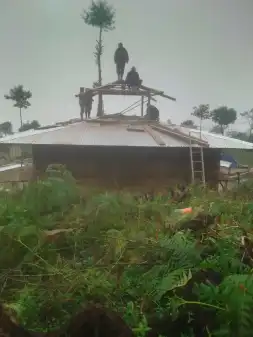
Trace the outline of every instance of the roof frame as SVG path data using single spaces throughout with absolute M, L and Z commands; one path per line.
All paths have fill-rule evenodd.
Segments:
M 97 95 L 101 96 L 105 95 L 124 96 L 137 96 L 141 98 L 141 116 L 144 116 L 144 96 L 148 99 L 147 103 L 150 104 L 151 100 L 156 101 L 154 96 L 160 96 L 169 100 L 176 101 L 177 100 L 173 97 L 166 95 L 163 91 L 152 88 L 142 85 L 136 89 L 130 89 L 126 86 L 125 81 L 115 81 L 102 86 L 97 87 L 93 88 L 86 88 L 86 91 L 82 92 L 80 87 L 80 93 L 75 95 L 76 97 L 80 97 L 87 94 L 87 92 L 91 92 L 93 96 Z M 97 114 L 102 116 L 102 110 Z M 102 107 L 99 108 L 102 109 Z
M 168 99 L 176 102 L 176 98 L 166 95 L 163 91 L 152 88 L 142 85 L 141 85 L 139 89 L 135 90 L 130 89 L 126 88 L 125 82 L 123 81 L 115 81 L 102 86 L 97 87 L 93 88 L 87 88 L 85 89 L 91 92 L 95 95 L 99 94 L 99 93 L 103 95 L 119 95 L 140 96 L 147 96 L 147 97 L 151 95 L 153 96 L 157 96 L 157 95 Z M 84 95 L 87 91 L 83 93 L 78 94 L 80 95 Z

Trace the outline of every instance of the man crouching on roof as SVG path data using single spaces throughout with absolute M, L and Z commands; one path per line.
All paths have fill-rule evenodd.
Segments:
M 83 120 L 83 116 L 85 112 L 86 119 L 90 118 L 91 110 L 92 110 L 93 96 L 92 91 L 88 89 L 85 90 L 85 93 L 83 87 L 80 88 L 80 93 L 75 96 L 78 97 L 79 97 L 80 113 L 81 120 Z

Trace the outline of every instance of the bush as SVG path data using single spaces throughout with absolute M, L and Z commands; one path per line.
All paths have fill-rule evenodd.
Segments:
M 1 197 L 0 210 L 1 227 L 0 238 L 2 253 L 0 258 L 2 299 L 16 314 L 18 319 L 26 328 L 38 331 L 49 331 L 57 329 L 79 310 L 80 306 L 97 303 L 120 314 L 133 330 L 135 335 L 139 337 L 148 335 L 150 331 L 158 336 L 229 336 L 246 337 L 252 335 L 253 321 L 250 311 L 253 304 L 252 251 L 252 208 L 250 202 L 235 200 L 233 195 L 222 196 L 208 191 L 193 191 L 184 206 L 192 206 L 194 212 L 186 216 L 174 211 L 182 206 L 171 202 L 169 198 L 155 198 L 151 201 L 137 200 L 128 194 L 107 194 L 94 196 L 87 202 L 81 198 L 71 175 L 62 168 L 50 167 L 47 179 L 30 185 L 19 195 L 14 195 L 11 199 L 6 195 Z M 60 230 L 57 235 L 48 236 L 44 231 L 49 228 Z M 69 227 L 71 231 L 60 231 Z

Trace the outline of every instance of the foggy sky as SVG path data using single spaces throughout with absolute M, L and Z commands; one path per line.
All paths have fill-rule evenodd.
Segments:
M 158 100 L 157 105 L 160 110 L 162 120 L 170 119 L 177 124 L 190 117 L 193 105 L 209 103 L 212 109 L 224 104 L 240 112 L 253 107 L 253 0 L 108 0 L 116 9 L 116 30 L 104 34 L 105 49 L 102 62 L 103 68 L 103 84 L 116 80 L 116 74 L 113 56 L 118 42 L 123 42 L 130 55 L 130 64 L 126 67 L 136 66 L 144 83 L 148 86 L 162 90 L 166 93 L 177 98 L 177 103 L 162 98 Z M 19 111 L 12 107 L 12 102 L 5 100 L 3 96 L 15 85 L 22 84 L 33 92 L 32 106 L 22 114 L 24 122 L 36 119 L 43 125 L 72 118 L 79 117 L 79 106 L 74 94 L 78 92 L 80 86 L 90 87 L 98 76 L 93 54 L 98 33 L 97 29 L 86 26 L 80 16 L 82 9 L 88 7 L 91 0 L 0 0 L 0 44 L 1 48 L 0 69 L 0 123 L 10 119 L 15 128 L 19 127 Z M 105 99 L 105 113 L 118 113 L 139 98 L 124 97 L 110 97 Z M 239 121 L 234 128 L 241 128 L 246 124 Z M 92 114 L 97 114 L 95 105 Z M 136 113 L 141 113 L 137 108 Z

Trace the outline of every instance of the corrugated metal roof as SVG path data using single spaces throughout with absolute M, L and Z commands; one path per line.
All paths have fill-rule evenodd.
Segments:
M 88 122 L 84 121 L 49 129 L 39 130 L 30 130 L 5 137 L 0 139 L 0 143 L 11 144 L 42 144 L 46 145 L 53 144 L 71 145 L 98 146 L 137 146 L 160 147 L 159 142 L 157 142 L 157 138 L 161 140 L 167 147 L 189 147 L 189 139 L 182 139 L 171 134 L 165 134 L 156 129 L 152 131 L 153 137 L 145 128 L 145 123 L 135 127 L 131 121 L 115 121 L 99 123 L 98 120 Z M 201 135 L 201 139 L 208 142 L 210 148 L 230 148 L 253 149 L 253 144 L 228 137 L 210 133 L 206 131 L 202 131 Z M 189 132 L 194 137 L 200 139 L 200 134 L 199 130 L 178 127 L 170 125 L 170 128 L 179 130 L 184 134 L 189 136 Z
M 245 149 L 253 149 L 253 143 L 248 142 L 221 135 L 219 134 L 211 133 L 207 131 L 202 131 L 201 134 L 201 139 L 202 139 L 208 142 L 209 146 L 213 148 L 218 148 Z M 177 127 L 177 129 L 179 129 L 188 135 L 189 135 L 189 131 L 193 136 L 200 138 L 200 131 L 195 129 L 189 129 L 182 127 Z
M 0 138 L 0 143 L 14 143 L 14 140 L 23 138 L 24 137 L 31 136 L 43 133 L 54 130 L 63 128 L 65 127 L 51 127 L 53 128 L 45 129 L 31 129 L 26 131 L 14 133 L 15 134 L 10 135 Z
M 28 134 L 22 133 L 19 135 L 15 135 L 2 138 L 0 142 L 12 144 L 51 144 L 74 145 L 81 145 L 90 146 L 94 145 L 99 146 L 143 146 L 158 147 L 160 146 L 150 134 L 143 129 L 143 131 L 133 130 L 129 130 L 128 127 L 130 123 L 125 122 L 116 124 L 106 123 L 101 124 L 96 122 L 92 123 L 91 121 L 87 122 L 83 121 L 78 123 L 72 124 L 62 127 L 58 127 L 57 129 L 37 130 L 38 132 Z M 178 147 L 183 146 L 189 146 L 189 143 L 182 140 L 179 140 L 169 135 L 165 135 L 153 130 L 154 135 L 158 136 L 165 142 L 166 146 Z

